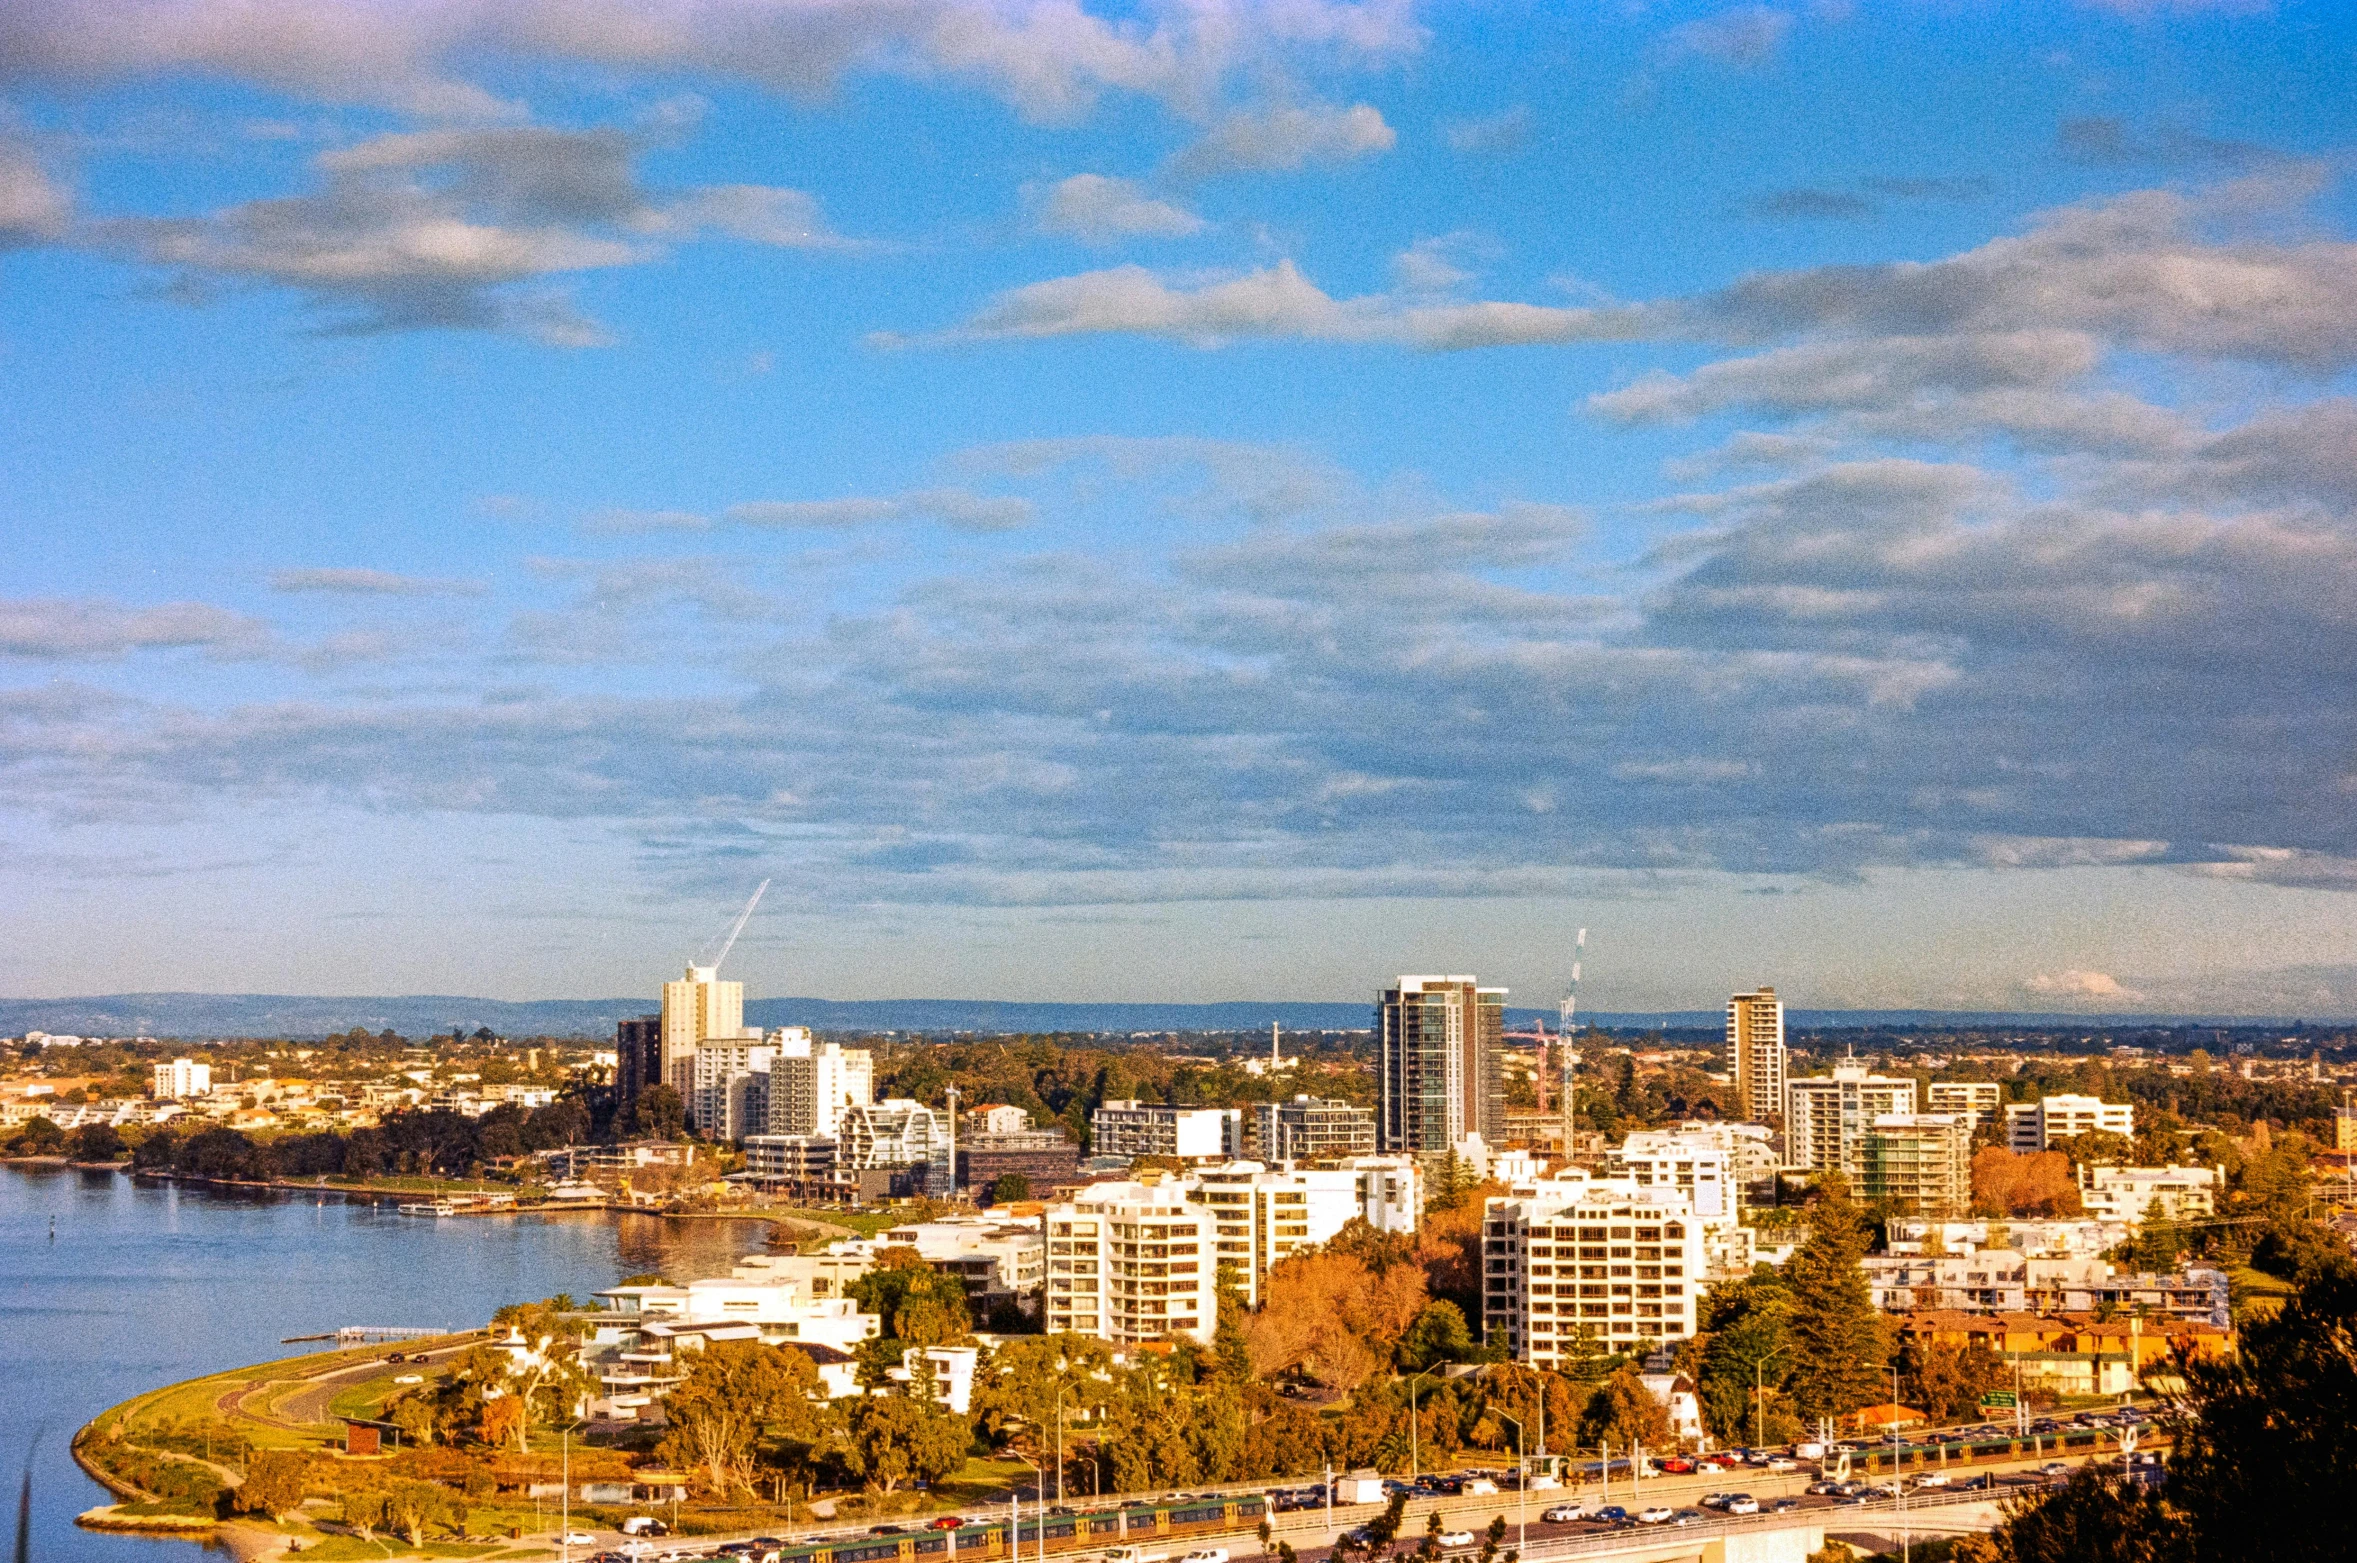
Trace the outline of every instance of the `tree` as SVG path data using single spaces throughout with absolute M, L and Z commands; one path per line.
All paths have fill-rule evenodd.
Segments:
M 677 1140 L 685 1136 L 685 1106 L 678 1089 L 668 1084 L 656 1083 L 639 1092 L 632 1104 L 626 1129 L 628 1135 L 635 1138 Z
M 1622 1367 L 1595 1390 L 1580 1420 L 1582 1441 L 1595 1443 L 1608 1440 L 1623 1446 L 1638 1443 L 1660 1449 L 1674 1442 L 1666 1409 L 1645 1385 L 1638 1369 L 1631 1365 Z
M 265 1451 L 249 1459 L 243 1483 L 234 1490 L 231 1503 L 239 1512 L 263 1515 L 275 1521 L 295 1511 L 302 1504 L 311 1463 L 308 1456 L 295 1451 Z
M 2082 1206 L 2068 1157 L 2057 1151 L 2020 1155 L 1993 1145 L 1976 1153 L 1972 1165 L 1974 1211 L 1987 1216 L 2048 1218 L 2080 1215 Z
M 37 1116 L 28 1121 L 7 1146 L 11 1154 L 21 1156 L 53 1156 L 61 1153 L 64 1143 L 64 1131 L 52 1120 L 45 1116 Z
M 1031 1192 L 1028 1178 L 1019 1173 L 1010 1172 L 1001 1175 L 992 1183 L 989 1203 L 993 1205 L 1005 1204 L 1029 1199 Z
M 895 1247 L 882 1250 L 871 1272 L 848 1285 L 845 1293 L 882 1321 L 881 1338 L 893 1344 L 889 1353 L 896 1364 L 902 1348 L 954 1344 L 971 1334 L 971 1312 L 962 1280 L 936 1268 L 910 1248 Z
M 1846 1414 L 1872 1402 L 1881 1386 L 1887 1348 L 1883 1325 L 1859 1263 L 1869 1244 L 1867 1229 L 1841 1178 L 1829 1177 L 1810 1207 L 1811 1236 L 1784 1266 L 1783 1283 L 1791 1295 L 1789 1383 L 1797 1411 L 1806 1419 Z
M 657 1451 L 666 1459 L 697 1473 L 716 1496 L 751 1488 L 751 1478 L 764 1435 L 771 1432 L 809 1444 L 825 1436 L 823 1394 L 811 1359 L 800 1351 L 745 1340 L 712 1342 L 695 1355 L 685 1380 L 671 1391 L 664 1404 L 671 1429 Z
M 2009 1369 L 1984 1341 L 1960 1346 L 1909 1340 L 1901 1348 L 1897 1358 L 1904 1386 L 1902 1393 L 1908 1404 L 1924 1411 L 1936 1421 L 1964 1421 L 1976 1415 L 1983 1395 L 2011 1383 Z
M 870 1489 L 889 1493 L 908 1480 L 938 1481 L 957 1470 L 964 1462 L 971 1438 L 968 1423 L 913 1395 L 871 1394 L 852 1402 L 842 1442 L 842 1463 L 853 1475 L 862 1479 Z
M 430 1445 L 434 1442 L 443 1419 L 433 1398 L 425 1393 L 414 1393 L 398 1399 L 389 1407 L 387 1418 L 408 1442 L 419 1445 Z
M 1402 1337 L 1397 1352 L 1398 1365 L 1403 1371 L 1416 1372 L 1441 1362 L 1462 1361 L 1472 1354 L 1474 1345 L 1462 1311 L 1452 1302 L 1441 1300 L 1429 1303 L 1417 1314 Z
M 70 1159 L 81 1162 L 109 1162 L 120 1158 L 125 1148 L 123 1138 L 113 1125 L 101 1122 L 86 1124 L 74 1131 L 69 1143 Z
M 1794 1365 L 1789 1333 L 1794 1298 L 1777 1272 L 1764 1267 L 1754 1276 L 1713 1286 L 1700 1321 L 1703 1333 L 1697 1390 L 1706 1425 L 1713 1435 L 1726 1443 L 1782 1442 L 1800 1431 L 1783 1390 Z
M 1954 1563 L 2194 1563 L 2185 1528 L 2157 1490 L 2140 1487 L 2121 1473 L 2082 1466 L 2060 1490 L 2032 1500 L 2015 1499 L 2007 1505 L 2007 1518 L 1992 1535 L 1964 1537 L 1953 1553 Z M 2258 1551 L 2237 1552 L 2221 1556 L 2276 1556 Z
M 2060 1151 L 2074 1167 L 2101 1165 L 2132 1165 L 2135 1161 L 2137 1148 L 2135 1140 L 2129 1136 L 2110 1131 L 2092 1130 L 2073 1137 L 2059 1138 L 2049 1143 L 2049 1151 Z

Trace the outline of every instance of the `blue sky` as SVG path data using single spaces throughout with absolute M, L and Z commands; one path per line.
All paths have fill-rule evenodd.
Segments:
M 1397 970 L 1471 970 L 1549 1002 L 1574 930 L 1591 927 L 1591 1003 L 1688 1008 L 1761 980 L 1808 1004 L 2356 1014 L 2357 258 L 2349 176 L 2357 16 L 2302 4 L 1145 5 L 758 0 L 306 5 L 280 0 L 24 0 L 0 17 L 0 991 L 29 996 L 150 989 L 607 995 L 649 989 L 767 876 L 777 888 L 734 962 L 755 993 L 1075 999 L 1354 998 Z

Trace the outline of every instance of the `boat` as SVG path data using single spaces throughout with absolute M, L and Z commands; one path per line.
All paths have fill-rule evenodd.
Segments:
M 456 1206 L 448 1199 L 438 1199 L 430 1202 L 420 1202 L 404 1203 L 398 1206 L 399 1213 L 406 1216 L 433 1217 L 448 1216 L 456 1214 Z

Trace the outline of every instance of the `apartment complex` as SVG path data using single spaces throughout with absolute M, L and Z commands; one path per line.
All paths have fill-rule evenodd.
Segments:
M 662 1017 L 658 1014 L 623 1019 L 617 1022 L 613 1079 L 617 1108 L 625 1114 L 647 1088 L 662 1081 Z
M 1631 1131 L 1606 1165 L 1610 1176 L 1629 1179 L 1637 1188 L 1672 1188 L 1685 1198 L 1694 1215 L 1706 1221 L 1733 1220 L 1740 1216 L 1740 1189 L 1733 1166 L 1734 1149 L 1718 1126 L 1698 1126 L 1672 1130 Z
M 1242 1118 L 1240 1109 L 1187 1107 L 1145 1103 L 1135 1099 L 1106 1099 L 1091 1117 L 1092 1148 L 1096 1155 L 1135 1157 L 1147 1155 L 1180 1158 L 1231 1158 L 1241 1152 Z
M 1725 1013 L 1725 1041 L 1734 1096 L 1743 1118 L 1762 1122 L 1785 1110 L 1787 1063 L 1783 1005 L 1772 986 L 1730 996 Z
M 1860 1261 L 1877 1307 L 1895 1312 L 1935 1309 L 1974 1313 L 2086 1314 L 2110 1309 L 2147 1315 L 2156 1320 L 2194 1320 L 2224 1329 L 2231 1328 L 2227 1275 L 2201 1264 L 2170 1272 L 2122 1273 L 2113 1264 L 2096 1257 L 2032 1258 L 2013 1250 L 1985 1249 L 1965 1255 L 1868 1255 Z
M 1557 1366 L 1584 1354 L 1583 1335 L 1598 1349 L 1639 1351 L 1693 1334 L 1704 1261 L 1700 1227 L 1683 1197 L 1674 1191 L 1566 1181 L 1486 1202 L 1483 1245 L 1484 1329 L 1503 1331 L 1515 1359 L 1538 1366 Z
M 1887 1201 L 1906 1214 L 1940 1221 L 1965 1215 L 1971 1204 L 1971 1120 L 1962 1114 L 1885 1114 L 1871 1120 L 1859 1142 L 1857 1196 L 1868 1203 Z
M 1420 1176 L 1412 1158 L 1356 1157 L 1337 1167 L 1273 1169 L 1249 1159 L 1199 1171 L 1189 1182 L 1189 1198 L 1211 1211 L 1215 1221 L 1215 1265 L 1228 1268 L 1249 1305 L 1258 1307 L 1269 1269 L 1289 1256 L 1321 1247 L 1355 1217 L 1380 1231 L 1413 1233 L 1419 1213 Z
M 896 1250 L 913 1252 L 938 1271 L 958 1277 L 966 1291 L 979 1329 L 1002 1306 L 1015 1306 L 1034 1316 L 1040 1309 L 1045 1277 L 1045 1240 L 1036 1220 L 1017 1222 L 984 1218 L 953 1218 L 913 1223 L 884 1231 L 874 1242 L 877 1256 Z
M 1153 1183 L 1113 1182 L 1094 1185 L 1069 1202 L 1049 1206 L 1043 1217 L 1047 1237 L 1046 1324 L 1050 1333 L 1067 1330 L 1121 1344 L 1137 1344 L 1183 1335 L 1208 1344 L 1217 1324 L 1216 1221 L 1207 1207 L 1190 1203 L 1178 1182 L 1162 1179 Z
M 1315 1161 L 1374 1154 L 1378 1146 L 1374 1111 L 1344 1102 L 1300 1094 L 1285 1102 L 1255 1104 L 1247 1109 L 1245 1154 L 1267 1161 Z
M 1505 988 L 1482 988 L 1472 975 L 1402 977 L 1379 995 L 1375 1011 L 1378 1069 L 1377 1148 L 1382 1152 L 1433 1155 L 1448 1153 L 1470 1134 L 1495 1143 L 1504 1135 L 1505 1107 L 1502 1068 Z
M 1855 1187 L 1862 1174 L 1861 1154 L 1867 1130 L 1875 1119 L 1892 1115 L 1910 1115 L 1916 1111 L 1916 1085 L 1911 1078 L 1874 1076 L 1865 1064 L 1849 1058 L 1837 1062 L 1830 1076 L 1795 1078 L 1786 1083 L 1785 1138 L 1787 1164 L 1812 1171 L 1843 1173 Z
M 2222 1186 L 2222 1169 L 2193 1166 L 2140 1167 L 2084 1164 L 2077 1170 L 2082 1204 L 2089 1219 L 2139 1224 L 2149 1219 L 2176 1221 L 2208 1218 L 2216 1213 L 2216 1197 Z
M 847 1108 L 841 1116 L 837 1155 L 839 1173 L 891 1167 L 927 1169 L 929 1177 L 935 1168 L 944 1181 L 949 1174 L 949 1146 L 946 1125 L 934 1110 L 911 1099 L 887 1099 L 883 1102 Z
M 743 983 L 718 979 L 716 967 L 688 966 L 682 978 L 663 985 L 660 1018 L 660 1078 L 687 1099 L 693 1089 L 693 1058 L 696 1051 L 711 1041 L 761 1041 L 759 1031 L 747 1032 L 743 1024 Z
M 210 1064 L 196 1062 L 188 1058 L 179 1058 L 166 1063 L 157 1063 L 152 1068 L 150 1095 L 157 1100 L 188 1100 L 208 1095 L 212 1086 L 212 1068 Z
M 688 1119 L 707 1137 L 730 1143 L 763 1130 L 770 1120 L 772 1070 L 780 1050 L 756 1035 L 744 1040 L 709 1040 L 695 1049 L 689 1059 Z
M 1995 1082 L 1931 1082 L 1925 1093 L 1928 1112 L 1966 1115 L 1973 1131 L 1997 1122 L 2003 1105 L 2003 1087 Z
M 790 1027 L 773 1034 L 778 1048 L 770 1067 L 766 1132 L 773 1135 L 836 1136 L 848 1109 L 873 1105 L 873 1059 L 869 1051 L 845 1048 L 835 1042 L 816 1043 L 806 1027 Z
M 2056 1141 L 2098 1131 L 2133 1136 L 2133 1104 L 2110 1104 L 2093 1097 L 2073 1094 L 2044 1097 L 2037 1102 L 2009 1104 L 2003 1109 L 2008 1146 L 2016 1153 L 2033 1153 L 2048 1150 Z

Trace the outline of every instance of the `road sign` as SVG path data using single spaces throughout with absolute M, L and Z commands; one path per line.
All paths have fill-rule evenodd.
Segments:
M 2000 1409 L 2010 1410 L 2018 1408 L 2018 1397 L 2016 1392 L 2008 1390 L 1988 1392 L 1981 1397 L 1980 1404 L 1984 1409 Z

